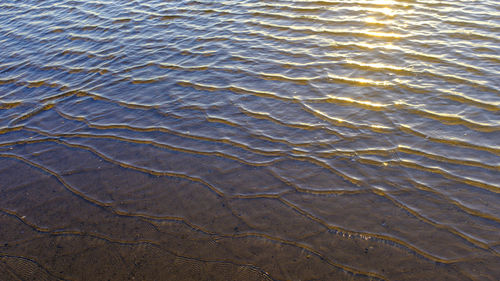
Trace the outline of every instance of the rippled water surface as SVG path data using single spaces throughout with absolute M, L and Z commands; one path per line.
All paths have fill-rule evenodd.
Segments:
M 1 0 L 0 13 L 0 280 L 500 280 L 500 3 L 496 0 L 347 0 L 343 1 L 271 0 L 135 0 Z

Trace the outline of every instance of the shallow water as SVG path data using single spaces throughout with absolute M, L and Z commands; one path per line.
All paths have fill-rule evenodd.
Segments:
M 227 1 L 101 0 L 91 1 L 69 0 L 0 1 L 0 280 L 435 280 L 499 280 L 500 274 L 500 3 L 496 1 L 369 0 L 333 1 L 255 0 Z

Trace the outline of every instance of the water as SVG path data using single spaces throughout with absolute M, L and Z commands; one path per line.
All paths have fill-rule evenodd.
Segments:
M 0 280 L 437 280 L 496 280 L 500 279 L 500 4 L 497 0 L 455 1 L 379 0 L 326 1 L 244 0 L 239 1 L 81 0 L 5 0 L 0 5 Z

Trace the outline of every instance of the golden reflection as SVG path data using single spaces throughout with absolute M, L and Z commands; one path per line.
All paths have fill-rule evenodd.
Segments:
M 395 4 L 396 4 L 396 2 L 391 0 L 373 0 L 375 1 L 370 1 L 369 3 L 374 5 L 381 6 L 372 9 L 368 9 L 369 11 L 385 15 L 383 16 L 394 17 L 396 13 L 396 11 L 390 7 Z M 365 22 L 370 23 L 377 23 L 381 24 L 386 23 L 387 19 L 380 20 L 372 16 L 365 18 Z
M 378 12 L 385 14 L 383 15 L 391 16 L 391 17 L 395 15 L 395 11 L 394 10 L 387 7 L 385 7 L 381 9 L 378 9 Z
M 347 97 L 340 97 L 331 95 L 327 95 L 327 99 L 336 102 L 341 102 L 349 104 L 352 104 L 364 107 L 372 108 L 376 109 L 381 108 L 385 108 L 389 106 L 389 104 L 384 104 L 366 100 L 360 100 L 354 99 Z
M 368 2 L 371 4 L 378 5 L 391 5 L 396 4 L 396 1 L 392 0 L 373 0 Z
M 379 24 L 381 23 L 380 20 L 376 19 L 378 18 L 372 17 L 368 17 L 363 20 L 367 23 L 375 24 Z
M 364 33 L 367 34 L 373 37 L 377 37 L 390 38 L 398 39 L 402 37 L 404 37 L 405 36 L 400 34 L 389 32 L 376 32 L 370 31 Z
M 383 63 L 370 63 L 360 62 L 353 60 L 347 59 L 344 61 L 348 64 L 359 66 L 359 67 L 367 69 L 385 70 L 398 71 L 408 71 L 405 68 L 392 65 Z

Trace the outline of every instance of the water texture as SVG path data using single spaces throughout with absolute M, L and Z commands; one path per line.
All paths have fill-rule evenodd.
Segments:
M 196 0 L 1 0 L 0 9 L 0 280 L 500 280 L 500 3 L 496 0 L 347 0 L 343 1 L 231 0 L 224 1 Z

